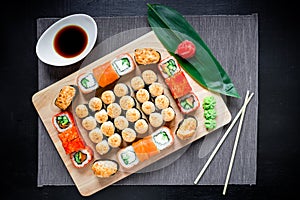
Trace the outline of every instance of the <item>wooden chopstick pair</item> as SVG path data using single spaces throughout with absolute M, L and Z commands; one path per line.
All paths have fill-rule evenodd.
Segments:
M 225 195 L 231 172 L 231 171 L 233 164 L 238 143 L 241 129 L 243 121 L 246 108 L 248 104 L 252 98 L 254 94 L 255 93 L 251 93 L 250 97 L 249 94 L 249 90 L 247 90 L 247 93 L 245 98 L 244 103 L 240 110 L 237 114 L 233 121 L 231 123 L 229 127 L 217 145 L 209 158 L 202 169 L 199 173 L 197 177 L 194 182 L 194 184 L 197 184 L 206 170 L 209 165 L 219 149 L 227 137 L 229 133 L 241 115 L 241 117 L 240 122 L 238 128 L 237 134 L 236 136 L 234 145 L 229 166 L 223 191 L 223 195 Z

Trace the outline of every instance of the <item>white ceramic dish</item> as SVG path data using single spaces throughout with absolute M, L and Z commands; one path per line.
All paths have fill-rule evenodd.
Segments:
M 97 37 L 97 27 L 96 23 L 93 18 L 85 14 L 75 14 L 63 18 L 56 22 L 52 25 L 42 34 L 37 43 L 36 48 L 36 53 L 39 59 L 43 62 L 50 65 L 57 66 L 65 66 L 73 64 L 79 61 L 85 57 L 92 49 L 96 41 Z M 63 28 L 70 25 L 80 26 L 86 33 L 88 37 L 86 46 L 84 50 L 78 55 L 74 57 L 68 58 L 64 57 L 57 53 L 54 47 L 54 39 L 57 33 Z

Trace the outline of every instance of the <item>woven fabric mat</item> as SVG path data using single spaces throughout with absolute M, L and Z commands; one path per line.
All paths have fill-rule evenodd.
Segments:
M 252 15 L 242 15 L 186 16 L 186 18 L 191 24 L 210 48 L 231 78 L 237 89 L 242 97 L 242 99 L 229 98 L 224 98 L 233 117 L 235 116 L 242 104 L 247 89 L 256 93 L 247 109 L 241 134 L 234 164 L 231 175 L 230 184 L 256 184 L 256 178 L 258 107 L 258 16 L 254 14 Z M 196 141 L 189 146 L 180 158 L 163 168 L 152 172 L 138 173 L 132 175 L 114 185 L 192 185 L 195 178 L 207 160 L 211 152 L 228 126 L 228 125 Z M 74 184 L 70 176 L 58 154 L 40 119 L 38 126 L 38 186 L 51 185 L 72 185 Z M 112 51 L 137 38 L 144 34 L 139 31 L 125 38 L 121 38 L 117 41 L 107 40 L 110 37 L 121 32 L 143 27 L 145 32 L 151 31 L 148 24 L 146 16 L 137 16 L 135 17 L 98 17 L 94 18 L 99 28 L 98 35 L 97 44 L 106 41 L 105 47 L 99 53 L 100 57 Z M 219 185 L 224 184 L 237 129 L 236 125 L 222 146 L 200 181 L 199 184 L 204 185 Z M 85 60 L 71 66 L 65 67 L 53 67 L 38 61 L 38 82 L 39 90 L 44 88 L 72 73 L 78 70 L 88 60 Z M 51 25 L 59 19 L 55 18 L 42 18 L 37 20 L 37 38 Z

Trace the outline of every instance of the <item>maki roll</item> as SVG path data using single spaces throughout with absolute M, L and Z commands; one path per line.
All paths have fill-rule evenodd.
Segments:
M 141 49 L 135 49 L 134 53 L 134 57 L 136 62 L 138 65 L 142 65 L 155 64 L 159 62 L 161 58 L 161 56 L 159 52 L 151 48 L 143 48 Z
M 182 113 L 187 114 L 193 111 L 194 111 L 199 108 L 200 104 L 200 103 L 196 95 L 192 92 L 191 92 L 186 95 L 176 100 L 179 108 Z
M 108 105 L 107 109 L 107 113 L 109 117 L 114 118 L 118 117 L 121 113 L 122 111 L 120 105 L 116 103 L 112 103 Z
M 120 107 L 124 110 L 128 110 L 134 107 L 135 105 L 135 100 L 130 96 L 126 95 L 122 97 L 121 98 L 119 101 Z
M 130 91 L 128 86 L 126 84 L 122 83 L 119 83 L 115 85 L 113 90 L 116 96 L 118 97 L 122 97 L 129 94 L 129 90 Z
M 150 135 L 142 139 L 142 143 L 144 147 L 144 148 L 147 153 L 149 157 L 155 156 L 156 154 L 160 153 L 160 151 L 157 147 L 153 141 L 152 136 Z
M 76 168 L 82 168 L 88 164 L 93 158 L 93 152 L 91 148 L 87 147 L 85 147 L 85 148 L 72 153 L 70 156 L 72 163 Z
M 177 61 L 173 56 L 170 56 L 160 62 L 158 65 L 158 67 L 162 75 L 165 79 L 173 76 L 181 71 L 180 66 Z
M 117 156 L 120 164 L 125 168 L 131 168 L 139 163 L 139 160 L 132 146 L 128 146 L 128 147 L 122 149 L 118 151 Z
M 142 139 L 138 140 L 139 141 L 133 143 L 132 146 L 140 162 L 142 162 L 150 158 L 149 157 L 149 156 L 147 152 L 144 144 L 143 143 L 143 139 Z
M 96 150 L 100 155 L 104 155 L 108 153 L 110 149 L 110 147 L 107 141 L 108 140 L 102 140 L 101 142 L 97 143 L 96 147 L 95 145 Z
M 56 129 L 59 133 L 63 132 L 75 125 L 74 119 L 72 113 L 67 111 L 63 111 L 53 116 L 52 121 L 53 124 Z
M 94 112 L 101 110 L 102 106 L 102 102 L 100 98 L 96 97 L 92 97 L 89 101 L 88 105 L 90 109 Z
M 151 125 L 152 126 L 156 128 L 157 128 L 163 125 L 163 118 L 161 114 L 159 113 L 154 112 L 156 113 L 151 113 L 149 116 L 149 121 Z
M 186 95 L 192 91 L 192 89 L 190 85 L 183 72 L 182 71 L 175 74 L 175 75 L 169 78 L 165 79 L 165 81 L 169 88 L 175 100 L 176 99 Z
M 120 135 L 116 133 L 112 134 L 114 135 L 109 136 L 108 141 L 108 143 L 111 147 L 116 148 L 120 146 L 122 141 L 122 139 Z
M 142 72 L 142 78 L 147 85 L 149 85 L 155 82 L 156 80 L 157 82 L 157 76 L 155 72 L 151 70 L 144 70 L 146 71 Z
M 123 116 L 119 116 L 114 119 L 114 123 L 115 127 L 119 130 L 123 130 L 129 126 L 129 123 L 127 119 Z
M 108 90 L 106 91 L 105 91 L 101 94 L 101 98 L 104 104 L 105 103 L 107 105 L 108 105 L 114 102 L 115 100 L 115 94 L 112 92 L 114 91 Z
M 86 73 L 79 75 L 77 79 L 77 84 L 79 88 L 79 89 L 83 94 L 87 94 L 95 90 L 99 87 L 98 83 L 95 78 L 93 74 L 94 73 Z
M 143 80 L 140 76 L 136 76 L 132 78 L 130 83 L 133 90 L 136 91 L 145 87 L 145 84 Z
M 145 134 L 148 130 L 148 124 L 145 119 L 140 119 L 136 121 L 134 125 L 134 128 L 137 133 L 141 134 Z
M 103 135 L 100 129 L 98 127 L 94 129 L 89 132 L 89 136 L 90 140 L 94 143 L 98 143 L 102 141 L 103 137 Z
M 115 128 L 112 122 L 111 121 L 107 121 L 103 123 L 100 128 L 101 132 L 106 136 L 109 137 L 114 134 L 115 130 Z
M 152 97 L 155 97 L 163 94 L 164 92 L 164 88 L 162 84 L 157 82 L 152 83 L 149 87 L 149 91 Z
M 94 175 L 100 178 L 107 178 L 115 174 L 116 174 L 119 169 L 119 166 L 117 162 L 113 160 L 104 159 L 100 159 L 95 161 L 92 166 L 92 169 L 94 173 Z
M 110 62 L 108 62 L 104 64 L 97 67 L 93 69 L 93 74 L 95 78 L 98 83 L 99 86 L 103 88 L 104 87 L 114 82 L 120 78 L 119 74 L 117 73 L 113 67 Z
M 174 143 L 174 139 L 170 129 L 166 127 L 161 127 L 161 128 L 157 130 L 152 134 L 151 135 L 153 141 L 158 150 L 163 150 L 167 148 L 173 144 Z
M 85 129 L 89 131 L 95 128 L 96 128 L 97 124 L 97 123 L 94 117 L 90 116 L 87 117 L 82 120 L 82 125 Z
M 136 99 L 141 103 L 143 103 L 149 100 L 150 96 L 148 91 L 145 89 L 139 89 L 136 93 Z
M 69 154 L 85 148 L 85 144 L 76 126 L 72 126 L 72 127 L 63 132 L 58 134 L 58 136 L 61 141 L 66 154 Z
M 135 108 L 132 108 L 126 111 L 126 119 L 130 122 L 134 122 L 141 118 L 141 114 L 139 110 Z
M 113 60 L 111 64 L 114 68 L 116 72 L 117 72 L 119 76 L 122 76 L 127 74 L 131 72 L 135 69 L 135 64 L 130 54 L 126 53 L 126 54 L 119 55 L 118 57 Z
M 126 129 L 122 130 L 121 134 L 124 141 L 127 142 L 133 142 L 136 138 L 136 133 L 133 129 L 129 128 L 124 128 Z
M 84 118 L 88 116 L 89 112 L 87 106 L 83 104 L 79 104 L 81 105 L 76 106 L 75 111 L 76 116 L 80 118 Z
M 160 95 L 156 97 L 155 100 L 155 106 L 159 109 L 164 109 L 168 107 L 169 107 L 170 103 L 170 102 L 167 96 L 163 95 Z
M 155 112 L 155 107 L 154 103 L 150 101 L 147 101 L 143 103 L 142 106 L 142 110 L 146 115 L 150 115 L 151 113 Z
M 101 124 L 107 121 L 108 119 L 108 115 L 105 109 L 103 109 L 95 113 L 94 117 L 97 122 Z
M 196 118 L 192 116 L 188 116 L 188 117 L 184 119 L 180 122 L 176 131 L 176 134 L 178 138 L 182 140 L 186 140 L 190 138 L 195 134 L 197 127 L 198 124 Z
M 76 86 L 64 86 L 60 91 L 55 101 L 55 105 L 62 110 L 66 110 L 70 105 L 75 97 L 77 93 L 77 89 Z
M 161 111 L 161 113 L 162 117 L 165 122 L 169 122 L 173 120 L 175 117 L 175 112 L 173 108 L 169 107 L 164 109 Z

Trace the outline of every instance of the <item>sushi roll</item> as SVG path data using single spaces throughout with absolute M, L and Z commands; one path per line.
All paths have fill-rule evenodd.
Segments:
M 121 113 L 122 111 L 120 105 L 116 103 L 112 103 L 108 105 L 107 108 L 107 113 L 109 117 L 114 118 L 118 117 Z
M 89 131 L 94 129 L 95 127 L 96 129 L 97 123 L 94 117 L 90 116 L 89 116 L 87 117 L 82 120 L 82 125 L 85 129 Z
M 136 91 L 145 87 L 145 84 L 143 80 L 140 76 L 136 76 L 132 78 L 130 82 L 131 86 L 134 91 Z
M 161 114 L 156 112 L 153 112 L 155 113 L 151 113 L 149 116 L 149 119 L 150 125 L 156 128 L 157 128 L 163 125 L 163 118 Z
M 156 97 L 155 100 L 155 106 L 159 109 L 164 109 L 169 107 L 170 103 L 170 102 L 167 96 L 163 95 L 160 95 Z
M 135 99 L 134 101 L 133 97 L 126 95 L 122 97 L 121 98 L 119 101 L 120 107 L 124 110 L 128 110 L 134 107 L 135 105 Z
M 161 111 L 161 113 L 162 117 L 165 122 L 169 122 L 173 120 L 175 117 L 175 112 L 173 108 L 169 107 L 164 109 Z
M 122 83 L 119 83 L 115 85 L 113 90 L 116 96 L 118 97 L 122 97 L 129 94 L 130 90 L 128 86 L 126 84 Z
M 133 142 L 136 138 L 136 133 L 133 129 L 129 128 L 124 128 L 126 129 L 122 130 L 121 134 L 124 141 L 127 142 Z
M 94 117 L 97 122 L 101 124 L 107 121 L 108 119 L 108 115 L 105 109 L 103 109 L 95 113 Z
M 112 92 L 114 91 L 108 90 L 106 91 L 105 91 L 101 94 L 101 98 L 104 104 L 105 103 L 107 105 L 108 105 L 114 102 L 115 100 L 115 94 Z
M 118 74 L 120 76 L 126 75 L 127 74 L 131 72 L 135 69 L 135 63 L 130 55 L 131 54 L 126 53 L 121 55 L 120 55 L 111 62 L 113 63 L 111 63 L 115 70 Z
M 95 147 L 97 152 L 101 155 L 104 155 L 108 153 L 110 149 L 110 147 L 107 141 L 108 140 L 102 140 L 101 142 L 97 143 Z
M 141 118 L 141 114 L 139 110 L 135 108 L 132 108 L 126 111 L 126 119 L 130 122 L 134 122 Z
M 98 143 L 102 141 L 103 137 L 103 135 L 100 129 L 100 127 L 99 129 L 98 127 L 94 129 L 89 132 L 89 136 L 90 140 L 94 143 Z
M 122 141 L 122 139 L 120 135 L 116 133 L 112 134 L 114 135 L 109 136 L 108 141 L 108 143 L 111 147 L 116 148 L 120 146 Z
M 128 147 L 122 149 L 118 151 L 117 156 L 119 162 L 123 167 L 128 169 L 131 168 L 139 163 L 139 160 L 132 146 L 128 146 Z
M 69 86 L 65 86 L 62 88 L 61 89 L 56 99 L 55 100 L 55 105 L 62 110 L 66 110 L 70 105 L 77 94 L 77 88 L 76 86 L 72 86 L 68 85 Z
M 112 122 L 111 121 L 107 121 L 103 123 L 100 128 L 101 132 L 106 136 L 109 137 L 114 134 L 115 130 L 115 128 Z
M 76 116 L 80 118 L 84 118 L 88 116 L 89 112 L 87 106 L 83 104 L 80 104 L 76 106 L 75 111 Z
M 70 154 L 77 151 L 85 148 L 85 144 L 83 140 L 77 127 L 76 126 L 72 126 L 72 127 L 63 132 L 58 134 L 58 136 L 61 142 L 66 154 Z
M 93 74 L 94 73 L 85 73 L 80 75 L 79 75 L 77 79 L 77 84 L 79 88 L 79 89 L 83 94 L 87 94 L 90 93 L 95 90 L 99 87 L 98 83 L 95 78 Z
M 164 92 L 164 88 L 162 84 L 157 82 L 155 82 L 151 84 L 148 89 L 149 89 L 149 91 L 152 97 L 155 97 L 163 94 Z
M 145 134 L 148 130 L 148 124 L 145 119 L 140 119 L 136 121 L 134 125 L 134 128 L 137 133 L 141 134 Z
M 92 97 L 89 101 L 88 105 L 91 111 L 95 112 L 101 110 L 102 106 L 102 102 L 100 98 L 96 97 Z
M 148 91 L 145 89 L 139 89 L 136 93 L 136 99 L 141 103 L 143 103 L 149 100 L 150 96 Z
M 173 76 L 181 71 L 180 66 L 177 61 L 173 56 L 170 56 L 160 62 L 158 65 L 158 67 L 162 75 L 165 79 Z
M 108 85 L 114 82 L 120 78 L 120 77 L 113 67 L 110 62 L 107 62 L 102 65 L 98 66 L 93 69 L 93 74 L 95 78 L 98 83 L 99 86 L 103 88 Z
M 175 74 L 175 75 L 169 78 L 165 79 L 165 81 L 169 88 L 175 100 L 176 99 L 182 97 L 186 95 L 192 91 L 192 89 L 190 85 L 183 72 L 182 71 Z
M 140 162 L 142 162 L 148 159 L 149 159 L 149 157 L 146 147 L 143 143 L 143 139 L 142 139 L 138 140 L 139 141 L 133 143 L 132 146 Z
M 155 64 L 159 62 L 161 58 L 161 56 L 159 52 L 151 48 L 143 48 L 141 49 L 135 49 L 134 53 L 134 57 L 136 62 L 138 65 L 142 65 Z
M 115 127 L 119 130 L 123 130 L 129 126 L 129 123 L 127 119 L 123 116 L 119 116 L 114 119 L 114 123 Z
M 119 165 L 116 161 L 112 160 L 104 159 L 99 159 L 94 162 L 92 166 L 92 169 L 94 173 L 94 175 L 100 178 L 107 178 L 112 176 L 117 173 L 119 169 Z
M 165 149 L 172 145 L 174 143 L 174 139 L 170 129 L 166 127 L 161 127 L 161 128 L 157 130 L 153 133 L 151 135 L 153 141 L 158 150 L 160 150 L 160 151 Z
M 144 80 L 145 84 L 149 85 L 157 81 L 157 76 L 155 72 L 151 70 L 144 70 L 146 71 L 142 72 L 142 79 Z
M 52 117 L 52 122 L 57 131 L 60 132 L 60 133 L 65 131 L 75 125 L 74 119 L 72 113 L 67 111 L 64 111 L 57 114 Z
M 176 100 L 179 108 L 182 113 L 187 114 L 193 111 L 194 111 L 199 108 L 200 104 L 200 103 L 196 95 L 192 92 L 191 92 L 186 95 Z
M 149 158 L 156 155 L 160 153 L 160 151 L 157 147 L 153 141 L 152 136 L 150 135 L 142 139 L 142 143 L 144 147 L 146 153 L 148 154 Z
M 195 134 L 198 124 L 196 118 L 192 116 L 188 116 L 180 122 L 176 131 L 176 134 L 178 138 L 182 140 L 186 140 L 190 138 Z
M 154 112 L 155 112 L 155 107 L 154 103 L 150 101 L 147 101 L 143 103 L 141 107 L 143 112 L 147 115 L 149 115 Z
M 76 168 L 82 168 L 88 164 L 93 158 L 93 152 L 91 148 L 90 147 L 86 147 L 83 149 L 81 149 L 77 151 L 72 153 L 70 156 L 72 163 Z

